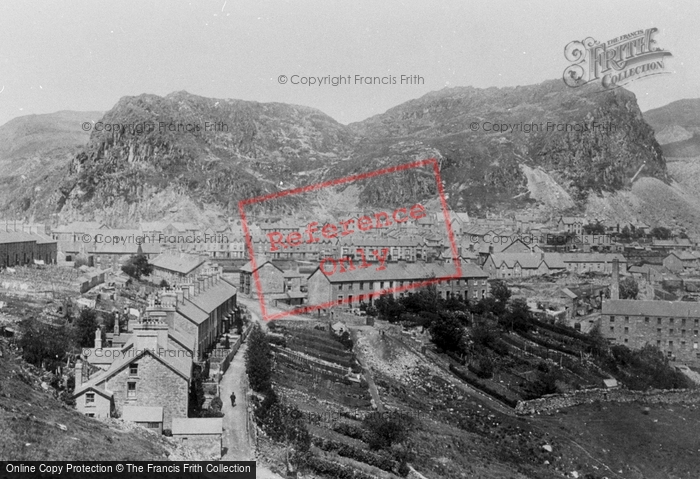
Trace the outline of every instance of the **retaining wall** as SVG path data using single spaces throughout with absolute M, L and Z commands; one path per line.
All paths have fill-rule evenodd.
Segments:
M 551 411 L 583 404 L 589 404 L 597 401 L 625 403 L 630 402 L 638 402 L 644 404 L 666 404 L 689 403 L 700 403 L 700 389 L 657 390 L 643 391 L 632 391 L 624 389 L 587 389 L 565 394 L 548 395 L 538 399 L 518 402 L 515 409 L 516 414 L 525 415 Z

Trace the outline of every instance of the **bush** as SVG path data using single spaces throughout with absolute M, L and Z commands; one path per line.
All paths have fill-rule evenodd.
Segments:
M 340 442 L 318 437 L 314 437 L 311 442 L 316 446 L 325 451 L 334 451 L 339 455 L 345 457 L 376 467 L 389 472 L 393 472 L 396 468 L 396 464 L 394 460 L 384 455 L 370 452 L 345 443 Z
M 360 440 L 364 440 L 366 433 L 362 428 L 352 424 L 341 422 L 333 424 L 333 429 L 334 431 L 352 438 Z
M 164 429 L 163 431 L 163 435 L 170 437 L 172 436 L 172 432 L 171 429 Z
M 371 449 L 388 449 L 394 444 L 400 443 L 406 441 L 414 424 L 412 416 L 395 411 L 387 413 L 371 413 L 367 415 L 363 421 L 363 426 L 367 431 L 366 440 Z
M 223 402 L 219 396 L 215 396 L 212 400 L 209 407 L 210 409 L 215 410 L 221 411 L 221 410 L 223 406 Z

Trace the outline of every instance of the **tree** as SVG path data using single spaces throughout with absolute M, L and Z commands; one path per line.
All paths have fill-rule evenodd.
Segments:
M 272 362 L 271 355 L 271 348 L 267 336 L 262 330 L 258 324 L 256 324 L 248 337 L 248 348 L 245 355 L 246 371 L 248 375 L 251 388 L 256 392 L 265 393 L 271 391 Z
M 511 295 L 511 293 L 506 283 L 502 280 L 494 280 L 491 285 L 491 294 L 494 299 L 505 306 Z
M 18 341 L 18 345 L 22 350 L 22 356 L 25 361 L 38 367 L 45 366 L 47 370 L 54 371 L 60 364 L 65 362 L 66 353 L 71 349 L 71 343 L 70 336 L 65 326 L 55 327 L 42 323 L 33 318 L 23 320 L 20 324 L 20 328 L 21 334 Z
M 168 289 L 170 287 L 168 282 L 164 279 L 162 279 L 159 285 L 159 287 Z
M 203 374 L 202 367 L 196 364 L 193 365 L 192 379 L 189 394 L 188 417 L 200 417 L 205 399 L 205 394 L 203 384 L 204 379 Z
M 379 318 L 386 320 L 392 323 L 399 321 L 401 316 L 405 309 L 402 303 L 398 301 L 391 294 L 387 294 L 379 297 L 375 302 L 375 306 L 377 310 Z
M 502 318 L 502 322 L 503 326 L 515 331 L 526 332 L 533 327 L 533 318 L 529 307 L 525 299 L 521 298 L 516 298 L 510 302 L 507 312 Z
M 652 237 L 661 240 L 666 240 L 671 239 L 672 235 L 672 231 L 670 229 L 663 227 L 655 227 L 651 229 L 650 234 Z
M 95 310 L 88 308 L 84 308 L 80 311 L 80 315 L 75 323 L 75 334 L 76 342 L 80 347 L 87 348 L 94 347 L 95 332 L 98 328 L 97 315 Z
M 621 299 L 637 299 L 639 288 L 637 282 L 632 277 L 628 277 L 621 281 L 619 285 L 619 293 Z
M 392 411 L 387 413 L 371 413 L 366 416 L 362 423 L 364 428 L 368 431 L 367 438 L 367 442 L 371 449 L 388 449 L 394 444 L 402 443 L 408 440 L 410 432 L 414 426 L 413 418 L 407 414 L 396 411 Z
M 153 269 L 153 267 L 148 261 L 147 257 L 143 254 L 138 254 L 129 258 L 126 263 L 122 267 L 122 271 L 129 276 L 138 280 L 143 276 L 150 276 Z
M 448 312 L 443 312 L 437 316 L 435 320 L 430 323 L 429 329 L 433 343 L 440 348 L 447 351 L 455 351 L 459 350 L 459 346 L 464 333 L 464 329 L 460 320 L 455 315 Z
M 595 224 L 591 223 L 583 226 L 583 230 L 584 234 L 591 235 L 601 235 L 605 234 L 605 226 L 598 220 Z

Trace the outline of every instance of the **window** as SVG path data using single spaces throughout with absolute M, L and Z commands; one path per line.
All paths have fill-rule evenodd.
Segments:
M 669 329 L 669 334 L 673 334 L 674 333 L 674 329 Z
M 374 289 L 374 283 L 375 282 L 371 281 L 369 283 L 369 289 L 372 290 Z
M 657 340 L 657 346 L 660 347 L 661 345 L 661 340 Z
M 95 414 L 93 413 L 86 413 L 87 418 L 88 417 L 90 417 L 94 418 L 95 416 Z
M 360 290 L 364 290 L 364 282 L 360 282 L 359 284 L 359 288 Z
M 161 423 L 155 422 L 148 422 L 147 425 L 148 428 L 159 428 L 160 424 Z
M 660 324 L 662 323 L 662 318 L 658 317 L 660 318 L 657 318 L 657 324 L 661 325 Z
M 685 335 L 686 334 L 686 330 L 684 329 L 681 330 L 681 335 Z
M 627 334 L 629 333 L 629 328 L 627 327 L 624 328 L 624 333 Z
M 352 304 L 353 300 L 353 295 L 349 295 L 348 298 L 348 303 L 351 304 Z
M 136 397 L 136 383 L 134 382 L 128 382 L 127 385 L 127 399 Z
M 86 393 L 86 404 L 94 403 L 95 401 L 95 393 Z
M 610 327 L 610 332 L 613 333 L 614 333 L 614 329 L 615 330 L 613 326 Z
M 661 328 L 657 328 L 657 334 L 661 334 Z
M 645 317 L 644 320 L 645 323 L 649 323 L 649 317 Z
M 384 287 L 384 281 L 381 281 L 380 284 L 380 289 L 383 289 Z
M 685 341 L 681 341 L 681 348 L 685 348 L 686 344 L 686 342 Z
M 612 324 L 615 320 L 615 316 L 610 316 L 610 321 Z
M 339 283 L 338 288 L 338 290 L 343 290 L 343 283 Z
M 686 324 L 686 320 L 684 317 L 681 321 L 681 324 L 684 325 Z
M 698 330 L 694 330 L 694 336 L 698 336 Z
M 353 283 L 348 283 L 348 289 L 351 290 L 353 289 Z
M 673 324 L 674 322 L 674 318 L 669 318 L 669 324 Z
M 698 325 L 700 320 L 698 319 L 694 319 L 694 324 L 697 326 Z
M 669 341 L 668 346 L 669 344 L 669 348 L 672 348 L 673 346 L 673 341 Z
M 134 363 L 130 365 L 130 375 L 133 376 L 137 376 L 138 374 L 138 364 Z
M 628 338 L 624 338 L 624 343 L 628 343 Z
M 629 323 L 629 316 L 625 316 L 625 322 L 628 323 Z

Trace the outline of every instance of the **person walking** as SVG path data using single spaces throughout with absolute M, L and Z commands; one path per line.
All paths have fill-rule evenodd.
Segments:
M 235 406 L 236 397 L 234 392 L 232 392 L 230 396 L 231 403 L 232 407 L 236 407 Z

